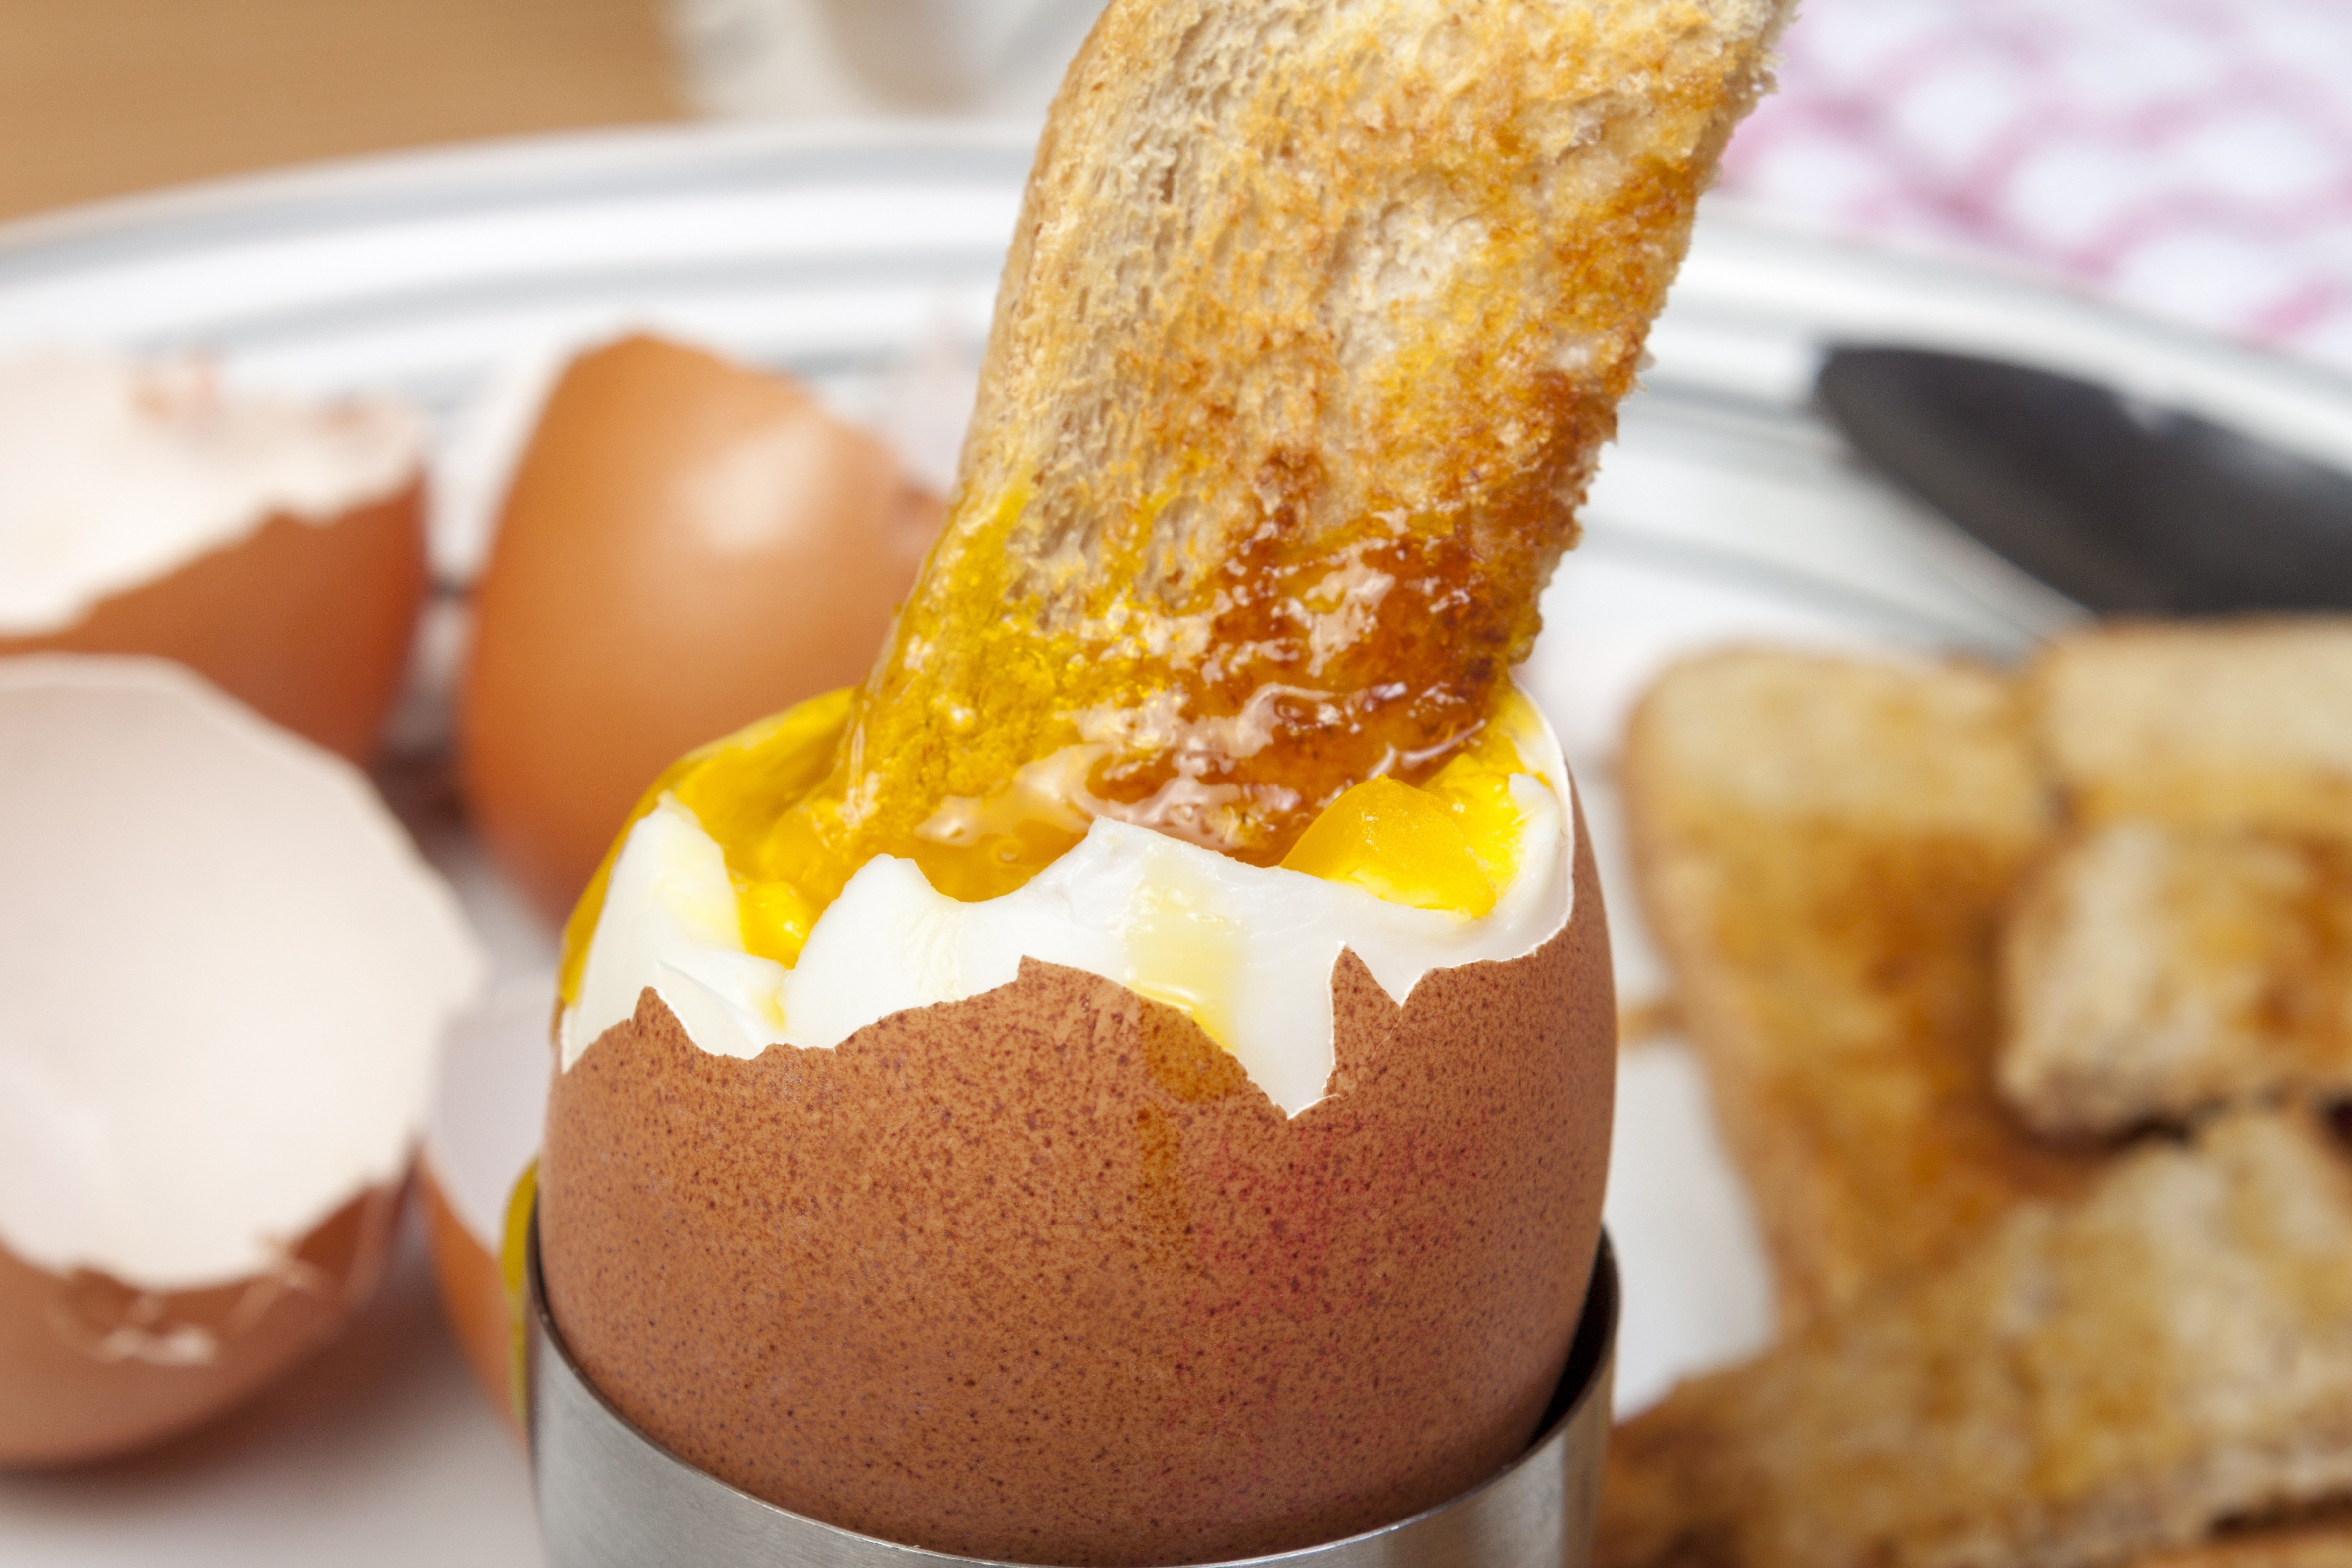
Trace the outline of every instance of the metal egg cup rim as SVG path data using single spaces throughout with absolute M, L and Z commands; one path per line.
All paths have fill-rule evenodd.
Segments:
M 1302 1563 L 1410 1529 L 1435 1516 L 1464 1507 L 1533 1463 L 1609 1385 L 1622 1303 L 1621 1285 L 1612 1247 L 1604 1229 L 1600 1241 L 1583 1307 L 1562 1376 L 1546 1407 L 1543 1423 L 1525 1451 L 1501 1469 L 1459 1495 L 1397 1521 L 1329 1542 L 1254 1557 L 1191 1564 L 1186 1568 L 1243 1568 L 1257 1564 Z M 643 1447 L 648 1464 L 676 1466 L 772 1519 L 779 1543 L 814 1535 L 839 1544 L 904 1555 L 908 1563 L 970 1564 L 974 1568 L 1045 1568 L 1008 1560 L 968 1557 L 871 1535 L 802 1514 L 747 1492 L 704 1471 L 646 1434 L 614 1406 L 573 1359 L 549 1310 L 541 1268 L 537 1206 L 535 1201 L 526 1232 L 525 1277 L 527 1331 L 558 1358 L 606 1418 Z M 526 1386 L 525 1411 L 535 1481 L 540 1468 L 535 1392 Z

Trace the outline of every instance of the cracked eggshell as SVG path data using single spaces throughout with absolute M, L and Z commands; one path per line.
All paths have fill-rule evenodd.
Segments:
M 580 354 L 557 381 L 516 471 L 476 596 L 476 629 L 462 687 L 461 752 L 465 786 L 478 826 L 500 865 L 556 921 L 567 914 L 644 788 L 674 759 L 713 737 L 866 675 L 943 514 L 940 501 L 910 480 L 882 441 L 837 419 L 799 385 L 684 345 L 640 334 Z
M 38 651 L 152 655 L 184 663 L 274 721 L 354 761 L 371 755 L 402 684 L 427 582 L 422 429 L 405 410 L 380 402 L 299 405 L 224 395 L 202 364 L 140 366 L 91 355 L 47 353 L 0 364 L 0 657 Z
M 514 1317 L 497 1241 L 477 1232 L 457 1209 L 447 1183 L 436 1174 L 430 1162 L 420 1162 L 417 1172 L 418 1200 L 425 1224 L 430 1260 L 446 1323 L 477 1384 L 500 1417 L 518 1436 L 525 1436 L 514 1387 L 512 1337 Z
M 40 655 L 0 665 L 0 1465 L 48 1464 L 121 1454 L 196 1425 L 260 1388 L 331 1331 L 374 1286 L 421 1122 L 442 1027 L 478 985 L 481 962 L 456 903 L 355 769 L 223 697 L 183 668 L 158 660 Z
M 508 1211 L 518 1182 L 538 1151 L 554 1057 L 550 1025 L 556 1003 L 556 977 L 551 972 L 509 980 L 453 1026 L 446 1046 L 416 1173 L 429 1248 L 445 1317 L 478 1384 L 504 1419 L 521 1436 L 514 1384 L 514 1360 L 520 1324 L 502 1264 Z
M 1188 1016 L 1095 975 L 1029 960 L 1003 989 L 881 1019 L 831 1050 L 774 1047 L 748 1061 L 698 1049 L 652 990 L 554 1082 L 540 1182 L 542 1259 L 555 1320 L 596 1386 L 650 1436 L 724 1480 L 814 1518 L 935 1550 L 1038 1563 L 1170 1563 L 1286 1551 L 1395 1521 L 1478 1484 L 1525 1447 L 1565 1362 L 1598 1242 L 1614 1076 L 1614 1005 L 1601 895 L 1580 817 L 1570 920 L 1527 955 L 1432 971 L 1399 1007 L 1350 952 L 1333 969 L 1336 1066 L 1328 1096 L 1288 1119 Z
M 0 1245 L 0 1466 L 51 1466 L 102 1458 L 145 1447 L 199 1426 L 260 1392 L 326 1340 L 373 1294 L 396 1229 L 402 1189 L 387 1184 L 367 1188 L 298 1240 L 278 1265 L 259 1275 L 201 1289 L 142 1290 L 100 1271 L 76 1269 L 61 1274 L 29 1265 Z

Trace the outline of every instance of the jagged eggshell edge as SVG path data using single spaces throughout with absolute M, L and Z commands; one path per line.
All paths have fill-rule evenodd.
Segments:
M 324 521 L 271 512 L 239 535 L 175 564 L 158 576 L 91 602 L 67 627 L 31 636 L 0 636 L 0 657 L 38 653 L 145 655 L 187 666 L 273 721 L 355 763 L 371 758 L 402 686 L 428 582 L 423 479 L 414 474 L 394 491 L 346 507 Z

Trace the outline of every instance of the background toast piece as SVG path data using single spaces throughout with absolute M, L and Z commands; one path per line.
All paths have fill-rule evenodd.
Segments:
M 2029 677 L 2039 737 L 2076 818 L 2086 826 L 2126 816 L 2352 840 L 2352 616 L 2315 616 L 2221 623 L 2114 623 L 2059 638 L 2043 652 Z
M 1948 1266 L 1894 1283 L 1843 1315 L 1744 1366 L 1686 1384 L 1613 1438 L 1598 1562 L 1614 1568 L 1674 1563 L 1686 1568 L 2083 1568 L 2201 1539 L 2221 1520 L 2318 1500 L 2352 1485 L 2352 1171 L 2330 1137 L 2301 1111 L 2248 1111 L 2217 1119 L 2189 1146 L 2154 1141 L 2120 1156 L 2081 1199 L 2022 1205 Z
M 2352 1521 L 2339 1512 L 2298 1524 L 2252 1530 L 2229 1534 L 2189 1547 L 2151 1554 L 2134 1560 L 2138 1568 L 2352 1568 Z
M 2049 805 L 2012 687 L 1995 673 L 1958 664 L 1900 664 L 1780 652 L 1735 650 L 1675 668 L 1647 693 L 1632 721 L 1622 771 L 1643 909 L 1674 975 L 1684 1020 L 1706 1065 L 1727 1141 L 1754 1191 L 1775 1265 L 1785 1328 L 1851 1300 L 1870 1285 L 1956 1249 L 2024 1197 L 2073 1191 L 2090 1162 L 2033 1144 L 1998 1101 L 1992 1081 L 1994 942 L 2000 905 L 2051 828 Z
M 2002 1034 L 1998 1076 L 2004 1098 L 2032 1126 L 2049 1133 L 2115 1133 L 2154 1121 L 2179 1121 L 2219 1105 L 2287 1090 L 2325 1094 L 2352 1090 L 2352 844 L 2115 819 L 2075 838 L 2029 878 L 2001 938 Z

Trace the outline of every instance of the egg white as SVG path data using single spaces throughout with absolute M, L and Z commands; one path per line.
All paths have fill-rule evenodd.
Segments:
M 688 808 L 668 795 L 632 827 L 615 861 L 576 998 L 561 1019 L 562 1060 L 567 1070 L 604 1032 L 631 1016 L 644 988 L 652 987 L 702 1050 L 749 1059 L 773 1046 L 832 1049 L 864 1026 L 904 1009 L 961 1000 L 1012 983 L 1024 956 L 1083 970 L 1190 1008 L 1274 1102 L 1292 1116 L 1323 1098 L 1335 1059 L 1330 973 L 1343 950 L 1354 951 L 1391 999 L 1402 1004 L 1423 975 L 1437 968 L 1522 956 L 1557 934 L 1571 913 L 1572 817 L 1558 742 L 1538 718 L 1521 747 L 1532 768 L 1508 784 L 1523 818 L 1517 871 L 1489 915 L 1476 918 L 1391 903 L 1358 888 L 1281 868 L 1258 868 L 1136 826 L 1098 818 L 1079 844 L 1019 889 L 992 900 L 964 903 L 934 891 L 913 861 L 879 856 L 861 868 L 817 921 L 794 968 L 746 952 L 724 854 Z

